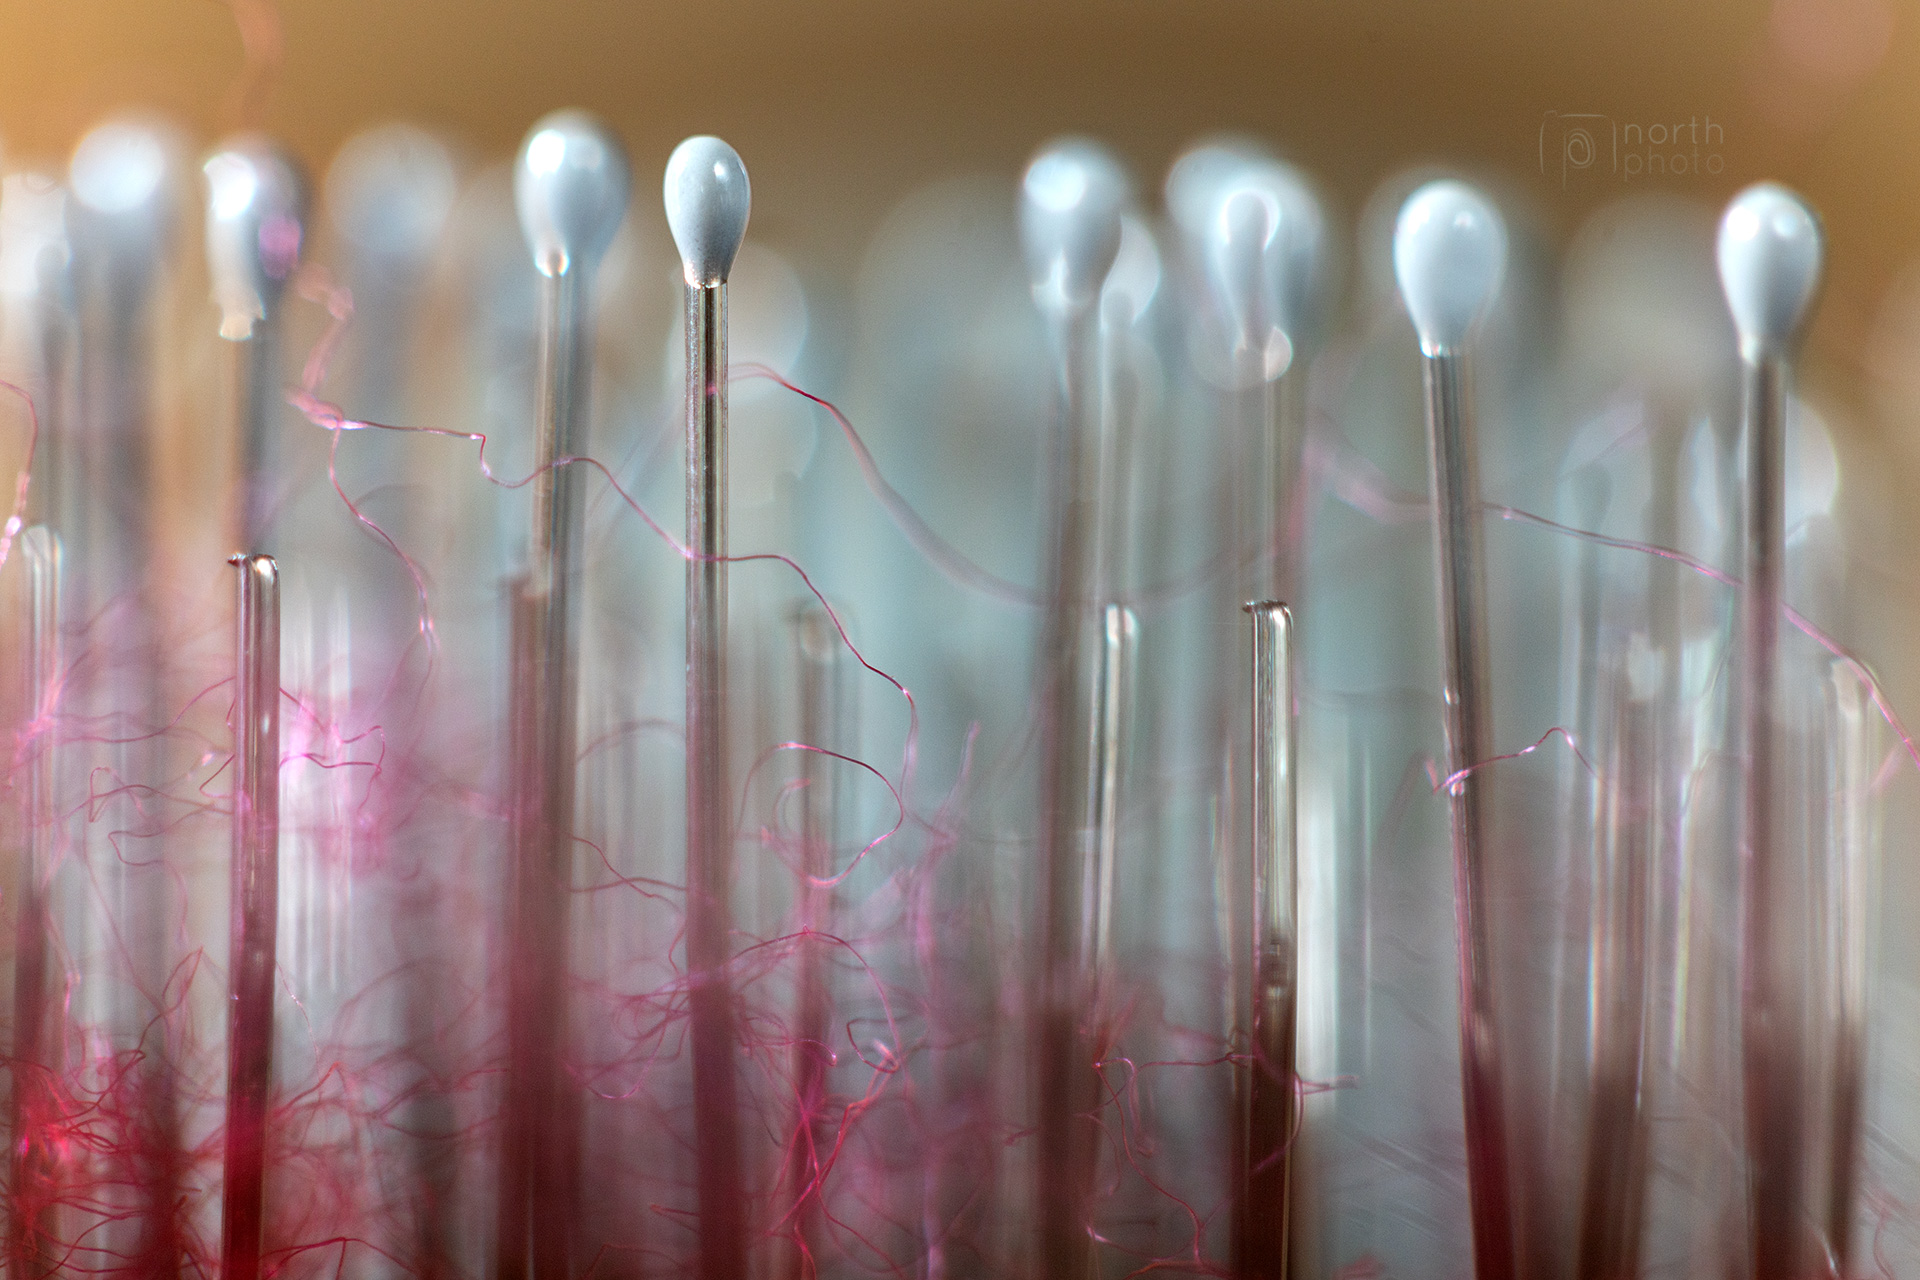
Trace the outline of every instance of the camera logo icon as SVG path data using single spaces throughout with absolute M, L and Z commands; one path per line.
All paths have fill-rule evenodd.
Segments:
M 1614 152 L 1616 134 L 1610 117 L 1600 113 L 1565 113 L 1549 110 L 1542 116 L 1538 138 L 1538 154 L 1542 176 L 1557 177 L 1563 189 L 1567 188 L 1570 178 L 1594 169 L 1598 161 L 1603 171 L 1612 172 L 1616 167 Z
M 1572 113 L 1549 110 L 1542 115 L 1537 138 L 1537 155 L 1541 176 L 1557 180 L 1563 191 L 1575 182 L 1597 176 L 1626 183 L 1655 179 L 1695 178 L 1724 172 L 1725 124 L 1707 115 L 1690 115 L 1684 119 L 1647 122 L 1623 121 L 1602 113 Z

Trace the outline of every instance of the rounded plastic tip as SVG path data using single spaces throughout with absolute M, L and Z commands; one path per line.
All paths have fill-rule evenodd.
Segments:
M 1266 153 L 1253 142 L 1239 138 L 1225 137 L 1197 145 L 1184 152 L 1169 169 L 1163 191 L 1167 212 L 1182 236 L 1191 244 L 1196 246 L 1205 240 L 1217 213 L 1221 189 L 1250 164 L 1266 158 Z
M 215 299 L 222 309 L 221 335 L 234 340 L 250 338 L 254 322 L 268 318 L 285 284 L 299 262 L 308 207 L 308 185 L 297 163 L 276 145 L 259 135 L 245 135 L 228 140 L 202 167 L 208 185 L 207 252 Z
M 537 269 L 545 276 L 558 277 L 577 267 L 591 269 L 611 243 L 625 215 L 631 187 L 631 171 L 623 145 L 603 123 L 583 111 L 568 110 L 551 113 L 535 124 L 522 146 L 514 170 L 514 193 L 520 224 Z
M 1440 179 L 1418 188 L 1403 205 L 1395 229 L 1393 252 L 1395 275 L 1425 355 L 1434 356 L 1456 352 L 1490 307 L 1499 290 L 1505 267 L 1507 244 L 1503 222 L 1489 201 L 1476 190 L 1458 181 Z
M 1049 145 L 1030 162 L 1022 184 L 1020 230 L 1034 295 L 1043 310 L 1060 314 L 1093 304 L 1120 248 L 1122 214 L 1130 199 L 1130 185 L 1122 166 L 1098 143 L 1069 138 Z
M 450 151 L 435 135 L 412 125 L 397 123 L 377 126 L 354 136 L 341 147 L 328 169 L 324 186 L 325 204 L 332 223 L 357 250 L 385 263 L 416 263 L 430 253 L 446 226 L 457 198 L 457 176 Z
M 69 165 L 69 185 L 77 204 L 95 215 L 116 218 L 163 218 L 167 216 L 174 161 L 174 137 L 162 127 L 138 118 L 118 118 L 106 121 L 86 134 L 76 147 Z
M 58 295 L 61 291 L 55 283 L 71 262 L 67 193 L 54 178 L 41 173 L 23 172 L 7 175 L 0 183 L 0 294 L 12 298 Z
M 721 139 L 706 134 L 688 138 L 675 148 L 665 169 L 662 195 L 669 228 L 682 259 L 686 282 L 693 287 L 712 286 L 726 281 L 744 238 L 750 215 L 751 193 L 747 171 L 735 149 Z
M 1823 258 L 1822 236 L 1817 216 L 1799 196 L 1775 183 L 1760 183 L 1742 190 L 1729 205 L 1720 223 L 1717 251 L 1720 279 L 1744 356 L 1749 358 L 1788 351 L 1799 337 L 1821 274 Z
M 1263 157 L 1243 164 L 1218 182 L 1200 243 L 1208 270 L 1240 347 L 1261 356 L 1269 379 L 1284 372 L 1308 322 L 1322 270 L 1326 226 L 1318 202 L 1304 178 L 1289 166 Z

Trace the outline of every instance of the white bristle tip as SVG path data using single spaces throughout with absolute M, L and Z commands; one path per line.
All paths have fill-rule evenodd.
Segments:
M 90 130 L 77 145 L 69 165 L 69 185 L 77 202 L 94 213 L 111 216 L 135 216 L 154 212 L 163 203 L 173 160 L 172 138 L 159 127 L 136 119 L 112 119 Z
M 663 176 L 663 201 L 669 228 L 682 259 L 686 282 L 693 287 L 713 286 L 726 281 L 744 238 L 750 216 L 751 192 L 747 171 L 737 152 L 722 139 L 706 134 L 685 139 L 672 153 Z
M 1089 305 L 1095 299 L 1119 252 L 1122 214 L 1130 199 L 1130 184 L 1122 167 L 1102 146 L 1086 140 L 1070 139 L 1051 144 L 1034 158 L 1024 174 L 1021 198 L 1021 235 L 1036 300 L 1049 310 Z
M 1217 209 L 1221 190 L 1250 164 L 1264 158 L 1267 154 L 1252 142 L 1237 138 L 1222 138 L 1196 145 L 1182 154 L 1169 169 L 1163 191 L 1166 209 L 1181 235 L 1195 242 L 1204 240 Z
M 520 223 L 535 265 L 544 276 L 558 277 L 577 267 L 590 267 L 606 252 L 624 218 L 630 194 L 631 173 L 624 147 L 612 131 L 596 118 L 579 110 L 563 110 L 544 117 L 532 128 L 522 146 L 514 170 L 514 196 Z
M 1498 293 L 1505 269 L 1508 242 L 1503 222 L 1491 203 L 1478 191 L 1459 181 L 1441 180 L 1422 185 L 1403 205 L 1396 224 L 1393 251 L 1395 275 L 1424 352 L 1431 356 L 1457 352 L 1490 308 Z
M 308 187 L 300 167 L 286 152 L 260 135 L 243 135 L 225 142 L 202 166 L 208 189 L 206 244 L 215 298 L 222 310 L 221 334 L 234 340 L 249 337 L 254 321 L 264 318 L 300 259 L 307 215 Z
M 1261 324 L 1284 330 L 1290 339 L 1298 339 L 1312 306 L 1322 270 L 1325 230 L 1319 203 L 1304 178 L 1289 166 L 1269 158 L 1248 160 L 1220 181 L 1201 242 L 1209 269 L 1228 309 L 1244 328 Z M 1255 296 L 1245 296 L 1249 283 L 1254 285 Z M 1265 335 L 1246 335 L 1264 342 Z
M 308 200 L 307 183 L 297 163 L 282 149 L 262 137 L 251 135 L 229 140 L 204 163 L 203 172 L 208 184 L 208 235 L 228 229 L 251 238 L 259 227 L 279 225 L 281 235 L 288 234 L 288 226 L 303 232 Z M 245 247 L 270 259 L 276 256 L 274 247 L 250 238 Z
M 1799 338 L 1823 268 L 1823 240 L 1817 216 L 1798 195 L 1775 183 L 1760 183 L 1742 190 L 1729 205 L 1720 223 L 1717 254 L 1721 283 L 1743 352 L 1749 355 L 1774 353 L 1790 348 Z
M 362 252 L 389 263 L 407 263 L 425 256 L 444 232 L 458 195 L 458 177 L 452 153 L 437 137 L 419 127 L 393 122 L 362 131 L 344 143 L 329 166 L 324 185 L 326 207 L 335 226 Z

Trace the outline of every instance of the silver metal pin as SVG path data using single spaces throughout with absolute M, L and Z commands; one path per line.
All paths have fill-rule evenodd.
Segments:
M 1486 611 L 1476 448 L 1466 386 L 1466 355 L 1473 332 L 1496 296 L 1505 267 L 1506 235 L 1498 214 L 1478 192 L 1457 181 L 1435 181 L 1414 192 L 1400 212 L 1393 245 L 1396 276 L 1421 344 L 1435 525 L 1436 577 L 1440 618 L 1446 757 L 1458 935 L 1463 1096 L 1475 1273 L 1479 1280 L 1515 1280 L 1517 1263 L 1500 1035 L 1495 998 L 1487 863 L 1489 779 L 1478 771 L 1492 759 L 1491 693 L 1487 667 Z
M 1814 1208 L 1806 1170 L 1813 1140 L 1807 1118 L 1806 973 L 1808 958 L 1798 950 L 1805 901 L 1788 866 L 1800 856 L 1791 849 L 1784 821 L 1787 794 L 1805 781 L 1788 776 L 1780 726 L 1785 700 L 1781 686 L 1782 577 L 1785 570 L 1786 434 L 1793 356 L 1818 283 L 1824 251 L 1818 220 L 1797 195 L 1775 184 L 1761 183 L 1737 194 L 1722 218 L 1717 249 L 1721 279 L 1740 344 L 1745 509 L 1738 704 L 1746 774 L 1741 819 L 1741 1026 L 1749 1175 L 1751 1269 L 1757 1280 L 1797 1280 L 1825 1266 L 1817 1232 L 1825 1217 Z
M 751 196 L 747 171 L 734 149 L 718 138 L 696 135 L 677 146 L 665 170 L 663 196 L 669 226 L 683 262 L 685 298 L 687 522 L 686 613 L 687 958 L 690 986 L 701 1280 L 734 1280 L 745 1273 L 745 1234 L 734 1055 L 736 1037 L 727 964 L 730 957 L 733 862 L 731 765 L 728 752 L 727 605 L 727 280 L 747 228 Z
M 1282 602 L 1262 601 L 1245 606 L 1252 620 L 1252 910 L 1251 1073 L 1241 1118 L 1246 1162 L 1243 1184 L 1236 1189 L 1235 1265 L 1238 1276 L 1280 1280 L 1290 1274 L 1291 1240 L 1292 1147 L 1299 1121 L 1295 1031 L 1298 1000 L 1297 739 L 1294 699 L 1295 655 L 1292 613 Z
M 541 119 L 524 141 L 514 174 L 516 207 L 541 287 L 536 456 L 526 575 L 513 585 L 510 688 L 514 851 L 510 904 L 509 1059 L 496 1237 L 498 1275 L 505 1277 L 562 1275 L 568 1267 L 576 1227 L 577 1125 L 569 1109 L 564 1068 L 568 1036 L 566 985 L 575 819 L 578 586 L 580 563 L 582 469 L 567 462 L 585 451 L 592 361 L 592 275 L 624 218 L 631 178 L 622 145 L 606 127 L 583 113 L 563 110 Z

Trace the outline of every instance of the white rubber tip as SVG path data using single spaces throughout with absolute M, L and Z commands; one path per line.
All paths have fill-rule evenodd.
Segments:
M 1720 223 L 1717 250 L 1719 275 L 1743 354 L 1747 358 L 1789 351 L 1798 341 L 1822 272 L 1823 242 L 1818 219 L 1802 199 L 1786 188 L 1773 183 L 1759 183 L 1740 192 L 1729 205 Z
M 300 259 L 308 206 L 308 187 L 300 168 L 288 154 L 260 135 L 244 135 L 227 140 L 203 165 L 209 197 L 206 225 L 206 244 L 214 297 L 222 312 L 221 336 L 236 340 L 250 338 L 254 322 L 267 318 Z
M 1041 309 L 1056 315 L 1092 305 L 1119 252 L 1122 213 L 1129 201 L 1130 185 L 1120 165 L 1102 146 L 1082 139 L 1066 139 L 1047 146 L 1028 166 L 1022 183 L 1020 230 L 1034 296 Z
M 19 172 L 0 179 L 0 295 L 10 298 L 28 298 L 45 295 L 72 262 L 67 191 L 52 177 L 41 173 Z
M 603 123 L 583 111 L 565 110 L 549 114 L 536 123 L 523 143 L 514 168 L 514 194 L 519 220 L 536 268 L 545 276 L 558 277 L 574 269 L 592 269 L 611 243 L 625 215 L 631 188 L 631 169 L 621 142 Z
M 685 281 L 692 287 L 711 286 L 726 282 L 745 235 L 750 216 L 751 196 L 749 176 L 738 154 L 725 141 L 707 134 L 688 138 L 675 148 L 666 167 L 663 183 L 664 208 L 672 237 L 682 258 Z
M 358 251 L 384 263 L 416 264 L 430 253 L 446 227 L 457 197 L 458 180 L 451 152 L 435 135 L 410 124 L 392 123 L 361 132 L 344 143 L 329 166 L 324 183 L 325 206 L 331 222 Z
M 1238 341 L 1251 350 L 1265 353 L 1268 378 L 1283 373 L 1310 317 L 1323 266 L 1325 223 L 1318 203 L 1306 181 L 1287 164 L 1261 158 L 1241 165 L 1218 184 L 1199 245 L 1215 290 Z
M 135 117 L 110 119 L 88 132 L 76 147 L 69 165 L 69 186 L 77 204 L 94 214 L 112 218 L 161 219 L 172 213 L 169 207 L 174 170 L 175 138 L 161 126 Z
M 1490 202 L 1473 188 L 1454 180 L 1439 180 L 1420 187 L 1404 203 L 1396 225 L 1393 250 L 1395 275 L 1424 353 L 1433 356 L 1457 352 L 1489 309 L 1498 293 L 1504 273 L 1507 249 L 1505 226 Z
M 1166 211 L 1184 240 L 1198 252 L 1218 211 L 1220 193 L 1224 186 L 1251 164 L 1266 158 L 1266 153 L 1253 142 L 1237 138 L 1221 138 L 1191 147 L 1171 165 L 1163 189 Z

